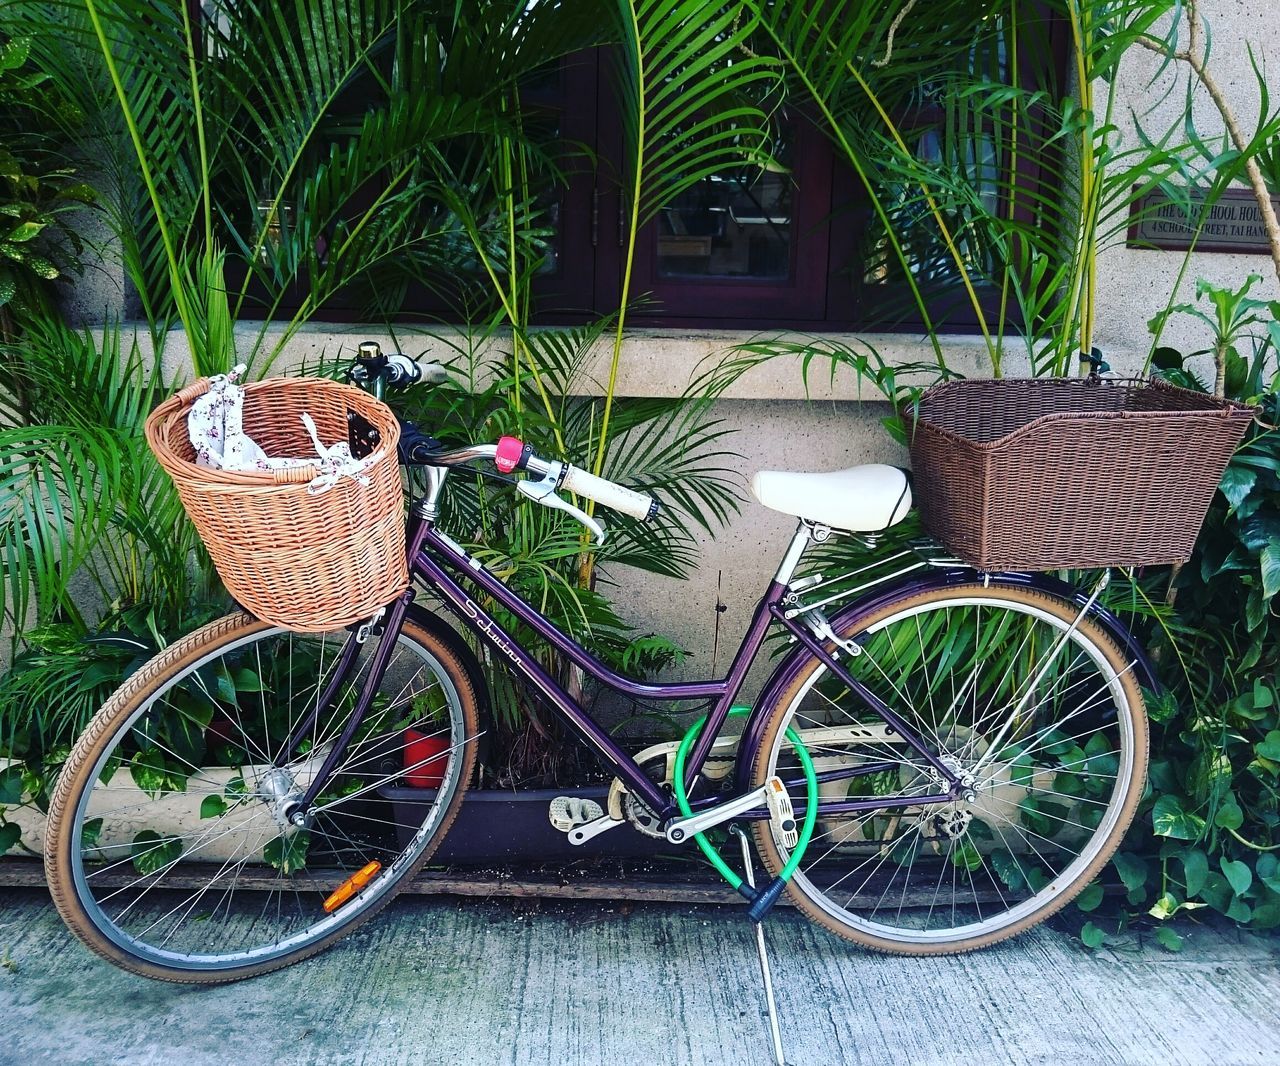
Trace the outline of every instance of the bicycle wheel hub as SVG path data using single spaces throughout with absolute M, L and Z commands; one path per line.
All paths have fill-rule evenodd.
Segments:
M 971 802 L 976 798 L 975 785 L 976 777 L 966 769 L 960 759 L 950 755 L 942 755 L 939 760 L 955 776 L 957 783 L 955 787 L 960 799 L 966 802 Z M 945 780 L 939 774 L 938 778 L 939 782 L 945 784 Z
M 286 768 L 274 767 L 265 772 L 257 781 L 255 791 L 264 804 L 270 806 L 273 818 L 283 831 L 293 830 L 306 827 L 306 819 L 298 807 L 302 794 L 293 776 Z

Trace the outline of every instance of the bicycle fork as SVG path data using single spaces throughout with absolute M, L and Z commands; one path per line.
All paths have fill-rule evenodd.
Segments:
M 416 595 L 411 586 L 388 608 L 384 608 L 386 621 L 358 698 L 345 726 L 302 795 L 286 814 L 291 823 L 300 828 L 305 827 L 309 811 L 339 765 L 350 741 L 365 719 L 388 665 L 409 607 Z M 315 724 L 321 716 L 332 712 L 336 695 L 351 677 L 360 651 L 381 619 L 376 615 L 354 629 L 345 644 L 330 678 L 311 712 L 304 717 L 275 760 L 275 766 L 282 767 L 289 761 L 306 738 L 312 735 Z

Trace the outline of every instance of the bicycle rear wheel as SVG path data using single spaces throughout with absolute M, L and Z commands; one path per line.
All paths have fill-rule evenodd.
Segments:
M 372 706 L 314 807 L 318 813 L 304 828 L 290 823 L 290 802 L 302 794 L 349 719 L 378 640 L 363 645 L 329 715 L 315 721 L 290 757 L 282 758 L 285 741 L 306 723 L 337 663 L 348 633 L 296 634 L 236 613 L 210 624 L 164 650 L 133 675 L 103 706 L 73 749 L 51 801 L 46 867 L 54 902 L 72 931 L 98 954 L 135 974 L 176 981 L 210 983 L 250 976 L 298 961 L 337 940 L 389 902 L 399 886 L 428 859 L 455 816 L 473 770 L 478 722 L 476 693 L 462 654 L 448 635 L 409 619 L 399 637 Z M 418 785 L 412 804 L 392 803 L 384 791 L 405 784 Z
M 881 698 L 972 789 L 972 800 L 927 804 L 908 801 L 948 791 L 940 775 L 815 658 L 774 702 L 752 774 L 757 786 L 776 772 L 789 779 L 801 776 L 785 730 L 793 725 L 822 775 L 821 803 L 860 803 L 858 811 L 823 813 L 788 891 L 802 912 L 837 934 L 880 950 L 912 954 L 957 952 L 985 946 L 1039 923 L 1075 897 L 1102 870 L 1131 821 L 1142 793 L 1147 761 L 1147 726 L 1135 666 L 1099 626 L 1087 619 L 1072 629 L 1079 608 L 1056 597 L 1015 587 L 974 584 L 907 595 L 838 635 L 856 641 L 861 653 L 840 658 L 854 677 Z M 776 876 L 790 855 L 767 821 L 755 826 L 764 865 Z

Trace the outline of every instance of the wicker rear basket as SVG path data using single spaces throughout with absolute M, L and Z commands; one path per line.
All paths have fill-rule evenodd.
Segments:
M 1027 570 L 1168 564 L 1187 560 L 1218 482 L 1253 413 L 1253 408 L 1154 381 L 1097 382 L 1084 379 L 959 380 L 931 388 L 921 400 L 910 444 L 915 497 L 928 532 L 959 557 L 984 570 Z
M 314 419 L 320 440 L 328 445 L 348 438 L 347 412 L 354 410 L 380 431 L 382 457 L 363 471 L 371 482 L 366 486 L 347 476 L 322 493 L 308 493 L 308 483 L 320 472 L 313 466 L 258 472 L 237 472 L 199 466 L 188 435 L 187 416 L 193 401 L 209 389 L 209 380 L 198 380 L 160 405 L 147 419 L 146 436 L 153 453 L 171 478 L 227 589 L 245 609 L 261 619 L 302 632 L 318 632 L 340 627 L 373 614 L 408 587 L 402 486 L 396 450 L 400 426 L 388 407 L 358 389 L 322 379 L 273 378 L 245 385 L 244 430 L 270 456 L 305 456 L 315 451 L 300 416 L 305 411 Z

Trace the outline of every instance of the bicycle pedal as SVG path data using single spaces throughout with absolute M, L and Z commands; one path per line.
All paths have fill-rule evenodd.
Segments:
M 788 849 L 795 847 L 798 842 L 799 834 L 793 806 L 785 786 L 779 777 L 773 776 L 766 783 L 766 799 L 772 826 L 780 842 Z
M 557 830 L 566 834 L 572 832 L 575 828 L 603 817 L 604 812 L 600 804 L 592 800 L 578 797 L 557 796 L 550 803 L 548 812 L 551 825 Z

